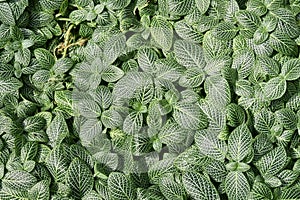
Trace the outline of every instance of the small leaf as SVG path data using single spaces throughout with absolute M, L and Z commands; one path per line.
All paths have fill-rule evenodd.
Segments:
M 287 86 L 287 84 L 284 78 L 279 76 L 280 77 L 276 77 L 269 80 L 264 87 L 263 90 L 266 97 L 271 100 L 275 100 L 280 98 L 285 94 Z
M 242 200 L 247 199 L 248 195 L 250 191 L 250 186 L 247 179 L 246 179 L 245 175 L 241 172 L 235 171 L 237 172 L 229 172 L 226 178 L 225 183 L 225 190 L 229 199 Z
M 47 50 L 42 48 L 39 48 L 34 50 L 34 54 L 37 60 L 42 67 L 46 69 L 50 69 L 55 63 L 55 60 L 53 55 Z
M 298 79 L 300 76 L 300 60 L 298 59 L 291 59 L 284 63 L 281 70 L 281 74 L 285 77 L 286 80 L 290 81 Z
M 134 190 L 132 182 L 123 174 L 118 172 L 111 172 L 108 178 L 108 188 L 110 192 L 110 198 L 113 200 L 124 200 L 135 199 L 136 197 L 136 191 Z

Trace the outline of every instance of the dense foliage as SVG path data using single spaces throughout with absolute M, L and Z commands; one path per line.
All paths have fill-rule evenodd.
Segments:
M 300 35 L 300 0 L 43 0 L 0 0 L 0 200 L 7 200 L 103 200 L 224 200 L 300 200 L 300 61 L 299 55 Z

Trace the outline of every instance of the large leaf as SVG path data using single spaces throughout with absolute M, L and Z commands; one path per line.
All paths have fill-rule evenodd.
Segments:
M 15 21 L 13 13 L 11 8 L 7 2 L 5 1 L 1 1 L 0 4 L 0 21 L 4 23 L 4 24 L 11 25 L 15 25 Z
M 228 139 L 228 152 L 233 160 L 236 161 L 241 161 L 249 154 L 251 146 L 252 141 L 252 136 L 250 131 L 245 124 L 243 124 L 236 128 L 230 135 Z
M 220 197 L 215 187 L 214 186 L 205 176 L 195 172 L 185 172 L 182 177 L 183 183 L 184 186 L 187 191 L 188 194 L 195 199 L 212 200 L 218 200 L 221 198 Z
M 37 180 L 34 176 L 29 173 L 25 171 L 17 170 L 13 171 L 11 171 L 7 173 L 6 174 L 3 178 L 2 181 L 3 186 L 8 187 L 14 190 L 26 190 L 30 188 L 35 184 Z
M 281 74 L 285 77 L 286 80 L 290 81 L 298 79 L 300 76 L 300 72 L 299 74 L 300 68 L 300 60 L 298 59 L 291 59 L 284 63 L 281 70 Z
M 248 196 L 250 191 L 250 186 L 245 175 L 241 172 L 235 171 L 237 172 L 229 172 L 226 178 L 225 183 L 225 190 L 227 195 L 229 199 L 242 200 L 247 199 Z
M 69 186 L 72 191 L 72 195 L 77 198 L 81 198 L 91 191 L 93 187 L 93 181 L 94 181 L 92 173 L 88 166 L 82 161 L 80 159 L 76 158 L 71 162 L 71 163 L 68 169 L 66 177 L 66 182 Z
M 131 200 L 136 198 L 136 192 L 131 181 L 122 173 L 116 172 L 114 172 L 110 174 L 108 178 L 108 188 L 110 192 L 110 199 L 115 200 Z
M 256 165 L 261 173 L 264 175 L 274 175 L 278 173 L 284 167 L 286 163 L 287 157 L 285 150 L 282 146 L 281 146 L 274 148 L 274 149 L 262 157 L 256 164 Z
M 205 115 L 198 104 L 191 104 L 183 102 L 179 102 L 174 105 L 174 107 L 173 116 L 175 120 L 182 128 L 187 129 L 195 130 L 204 129 L 207 125 L 207 119 Z
M 195 142 L 197 146 L 198 146 L 201 153 L 213 159 L 218 160 L 224 160 L 225 156 L 227 152 L 227 146 L 225 142 L 226 141 L 219 140 L 218 137 L 219 133 L 217 132 L 206 129 L 196 133 L 195 138 Z
M 290 38 L 289 37 L 286 33 L 277 31 L 275 32 L 274 32 L 270 35 L 270 39 L 269 42 L 273 49 L 285 55 L 289 56 L 293 56 L 297 55 L 298 51 L 296 42 Z
M 271 79 L 267 82 L 263 89 L 265 95 L 268 99 L 273 100 L 278 99 L 284 95 L 286 91 L 287 85 L 287 84 L 284 78 L 279 76 Z
M 206 63 L 204 59 L 203 51 L 201 47 L 198 45 L 187 41 L 181 40 L 177 40 L 174 45 L 174 50 L 177 62 L 184 66 L 188 68 L 196 67 L 201 68 L 201 69 L 205 67 Z
M 151 34 L 155 42 L 163 49 L 168 50 L 172 47 L 173 39 L 173 27 L 170 22 L 169 22 L 164 18 L 160 16 L 155 16 L 157 17 L 154 17 L 151 23 Z

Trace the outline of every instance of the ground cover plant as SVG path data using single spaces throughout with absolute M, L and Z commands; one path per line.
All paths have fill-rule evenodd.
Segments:
M 300 0 L 90 0 L 0 0 L 0 200 L 7 200 L 182 200 L 300 200 L 300 70 L 299 48 L 300 42 Z

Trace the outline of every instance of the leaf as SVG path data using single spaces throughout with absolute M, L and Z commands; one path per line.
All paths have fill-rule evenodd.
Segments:
M 160 179 L 159 186 L 160 190 L 167 200 L 180 200 L 184 198 L 186 196 L 185 191 L 182 185 L 183 184 L 177 183 L 174 179 L 173 174 L 166 174 Z
M 142 113 L 133 111 L 135 112 L 131 112 L 125 119 L 123 123 L 123 129 L 125 133 L 132 134 L 137 134 L 140 130 L 142 128 L 143 122 L 143 118 Z
M 95 118 L 100 117 L 101 113 L 101 109 L 100 107 L 95 101 L 91 100 L 84 99 L 80 101 L 79 100 L 78 107 L 79 111 L 81 115 L 89 119 L 91 119 Z
M 248 196 L 250 191 L 250 186 L 245 176 L 242 172 L 234 171 L 236 172 L 229 172 L 226 178 L 225 183 L 225 190 L 227 195 L 229 199 L 233 199 L 240 200 L 247 199 Z
M 263 88 L 263 91 L 266 97 L 270 100 L 275 100 L 280 98 L 285 94 L 287 86 L 287 84 L 284 78 L 279 76 L 280 77 L 276 77 L 269 80 Z
M 88 119 L 88 120 L 84 122 L 80 128 L 80 130 L 79 137 L 82 145 L 86 147 L 88 147 L 93 146 L 95 142 L 99 140 L 101 138 L 102 128 L 102 122 L 97 119 Z
M 168 5 L 169 12 L 173 15 L 181 16 L 184 15 L 188 14 L 194 6 L 194 1 L 184 0 L 169 0 L 171 1 L 167 1 Z
M 49 199 L 50 197 L 50 192 L 49 183 L 48 185 L 47 181 L 41 181 L 37 183 L 28 191 L 28 195 L 30 199 L 35 200 L 42 200 Z
M 108 65 L 112 64 L 123 52 L 125 48 L 126 43 L 126 39 L 124 35 L 120 34 L 118 34 L 110 37 L 108 41 L 106 42 L 104 46 L 103 51 L 105 54 L 104 59 L 105 57 L 105 63 Z
M 179 102 L 174 105 L 174 107 L 173 116 L 175 120 L 181 127 L 185 129 L 196 130 L 204 129 L 207 125 L 207 119 L 200 107 L 199 105 L 195 104 L 191 104 L 183 102 Z
M 256 130 L 260 133 L 265 134 L 271 134 L 271 130 L 273 126 L 274 124 L 275 126 L 275 114 L 270 111 L 264 109 L 259 112 L 256 112 L 254 115 L 254 126 Z
M 281 171 L 283 167 L 284 167 L 286 163 L 287 157 L 284 147 L 280 146 L 273 149 L 273 150 L 261 157 L 261 158 L 256 164 L 257 168 L 258 168 L 262 175 L 274 175 Z
M 93 177 L 92 173 L 89 168 L 84 162 L 77 158 L 75 158 L 71 163 L 68 169 L 66 177 L 66 182 L 69 186 L 72 192 L 72 196 L 73 196 L 80 199 L 88 193 L 93 189 Z
M 41 0 L 40 4 L 41 4 L 42 7 L 46 10 L 55 10 L 59 9 L 61 4 L 62 4 L 63 0 L 54 0 L 56 1 L 48 0 Z
M 183 129 L 176 123 L 172 120 L 168 120 L 164 126 L 163 126 L 158 134 L 158 137 L 161 142 L 165 144 L 170 145 L 176 143 L 182 143 L 186 136 L 184 132 L 186 131 Z
M 160 47 L 165 50 L 170 50 L 171 46 L 172 48 L 173 38 L 173 28 L 170 22 L 169 22 L 164 18 L 160 16 L 156 16 L 152 19 L 151 26 L 151 34 L 154 40 L 159 46 Z
M 237 27 L 233 26 L 235 25 L 229 22 L 221 22 L 223 23 L 219 23 L 213 30 L 212 28 L 212 35 L 218 39 L 224 40 L 228 40 L 233 39 L 238 31 Z
M 3 200 L 27 200 L 28 198 L 27 192 L 23 190 L 23 191 L 16 190 L 5 187 L 0 190 L 0 198 Z
M 119 68 L 115 66 L 111 65 L 107 67 L 101 72 L 101 77 L 104 81 L 109 82 L 115 82 L 124 76 L 124 72 Z
M 238 73 L 239 79 L 248 77 L 252 72 L 255 61 L 255 57 L 254 53 L 248 50 L 244 50 L 246 51 L 237 52 L 239 53 L 235 54 L 234 53 L 232 67 L 233 68 L 237 69 Z
M 57 60 L 54 65 L 52 69 L 53 69 L 54 73 L 59 75 L 60 74 L 66 73 L 68 71 L 72 68 L 74 63 L 73 62 L 70 58 L 61 58 Z
M 22 147 L 21 152 L 21 162 L 24 163 L 28 160 L 34 160 L 38 152 L 38 143 L 34 142 L 28 142 Z
M 181 38 L 190 42 L 197 43 L 201 43 L 203 38 L 203 34 L 195 28 L 193 27 L 189 24 L 183 20 L 182 20 L 180 21 L 179 21 L 174 24 L 174 28 L 176 32 Z
M 233 132 L 229 135 L 228 142 L 228 152 L 233 160 L 236 161 L 241 161 L 249 154 L 252 142 L 252 136 L 250 131 L 246 125 L 244 124 L 243 124 L 234 129 Z
M 289 10 L 285 8 L 278 8 L 280 9 L 272 10 L 272 14 L 276 17 L 278 18 L 277 30 L 287 35 L 291 38 L 299 37 L 300 31 L 295 18 L 292 12 Z
M 194 67 L 199 68 L 201 69 L 205 67 L 206 63 L 204 59 L 204 56 L 202 48 L 198 45 L 193 43 L 182 40 L 177 40 L 174 44 L 174 50 L 177 62 L 187 68 L 192 68 Z
M 0 79 L 0 86 L 1 84 L 0 91 L 0 96 L 4 95 L 2 94 L 12 93 L 16 91 L 23 86 L 23 83 L 21 82 L 17 79 L 12 77 L 13 78 L 10 78 Z
M 155 71 L 154 64 L 154 63 L 158 58 L 157 52 L 150 48 L 141 48 L 143 49 L 139 49 L 137 56 L 139 67 L 145 72 L 153 73 Z
M 39 49 L 35 49 L 34 52 L 35 57 L 41 66 L 46 69 L 50 69 L 55 63 L 55 60 L 53 55 L 47 50 L 42 48 L 37 48 Z
M 28 132 L 33 132 L 38 131 L 44 128 L 46 124 L 46 122 L 44 118 L 36 116 L 32 116 L 27 118 L 23 121 L 24 130 Z
M 285 55 L 290 56 L 296 56 L 298 53 L 297 45 L 295 41 L 289 38 L 286 34 L 282 32 L 276 31 L 277 32 L 273 32 L 270 36 L 269 42 L 273 49 Z
M 299 74 L 300 68 L 300 60 L 298 59 L 291 59 L 284 63 L 281 69 L 281 73 L 284 77 L 286 80 L 290 81 L 298 79 L 300 76 L 300 72 Z
M 251 196 L 255 199 L 263 199 L 267 198 L 268 199 L 272 199 L 273 197 L 272 191 L 271 190 L 266 184 L 256 181 L 255 181 L 253 185 L 253 187 L 251 191 Z
M 231 99 L 231 94 L 228 82 L 223 77 L 219 76 L 210 76 L 205 80 L 204 87 L 205 91 L 207 94 L 206 99 L 211 102 L 214 102 L 216 106 L 221 106 L 219 107 L 225 106 L 230 103 Z
M 110 198 L 113 200 L 128 200 L 135 199 L 136 197 L 136 191 L 134 190 L 132 182 L 123 174 L 118 172 L 111 172 L 108 178 L 108 187 L 110 194 Z
M 283 109 L 278 110 L 275 112 L 276 118 L 279 122 L 280 123 L 282 124 L 285 129 L 289 130 L 293 130 L 297 129 L 297 125 L 298 119 L 296 114 L 291 110 L 287 108 L 283 108 Z
M 14 190 L 25 190 L 29 189 L 35 184 L 37 180 L 34 176 L 29 173 L 25 171 L 18 170 L 14 170 L 6 173 L 2 180 L 2 183 L 4 187 L 7 187 Z
M 275 60 L 269 57 L 265 56 L 262 56 L 258 57 L 258 62 L 263 71 L 268 75 L 272 77 L 274 77 L 278 76 L 280 70 L 279 65 L 279 63 Z
M 13 13 L 11 8 L 7 2 L 5 1 L 1 1 L 0 4 L 0 21 L 4 23 L 4 24 L 11 25 L 15 25 L 15 21 Z
M 122 120 L 123 120 L 121 116 L 117 111 L 111 110 L 107 110 L 103 112 L 101 116 L 101 120 L 103 124 L 106 128 L 114 128 L 118 127 L 122 125 Z
M 225 142 L 226 141 L 219 140 L 218 137 L 219 133 L 208 129 L 206 129 L 195 133 L 195 142 L 197 146 L 198 146 L 201 153 L 213 159 L 223 161 L 227 152 L 227 146 Z
M 194 172 L 185 172 L 182 177 L 183 184 L 189 195 L 195 199 L 212 200 L 218 200 L 221 198 L 220 197 L 216 189 L 212 183 L 204 176 L 198 173 Z
M 208 102 L 201 104 L 201 106 L 202 111 L 207 115 L 209 125 L 208 126 L 210 130 L 216 131 L 220 131 L 220 132 L 225 129 L 226 125 L 226 114 L 224 109 L 217 107 L 216 108 L 212 102 Z
M 67 159 L 65 155 L 65 153 L 62 147 L 63 146 L 57 145 L 59 146 L 55 146 L 47 156 L 46 161 L 45 160 L 47 168 L 53 177 L 56 182 L 63 182 L 65 179 L 66 172 L 68 168 L 69 165 L 68 164 Z
M 241 34 L 245 35 L 248 38 L 252 37 L 255 31 L 259 26 L 261 22 L 259 17 L 253 12 L 246 10 L 241 10 L 236 13 L 236 18 L 239 23 L 241 26 Z
M 183 75 L 183 76 L 180 77 L 179 83 L 182 87 L 186 87 L 195 88 L 200 86 L 204 80 L 205 78 L 205 74 L 203 70 L 198 68 L 190 68 L 188 69 L 187 69 Z
M 210 0 L 196 0 L 195 2 L 196 6 L 202 15 L 203 14 L 208 10 L 208 9 L 210 5 Z
M 49 139 L 52 146 L 55 146 L 61 143 L 69 134 L 69 132 L 67 124 L 65 120 L 61 114 L 57 114 L 59 115 L 55 116 L 51 123 L 47 129 L 46 133 L 47 133 Z

